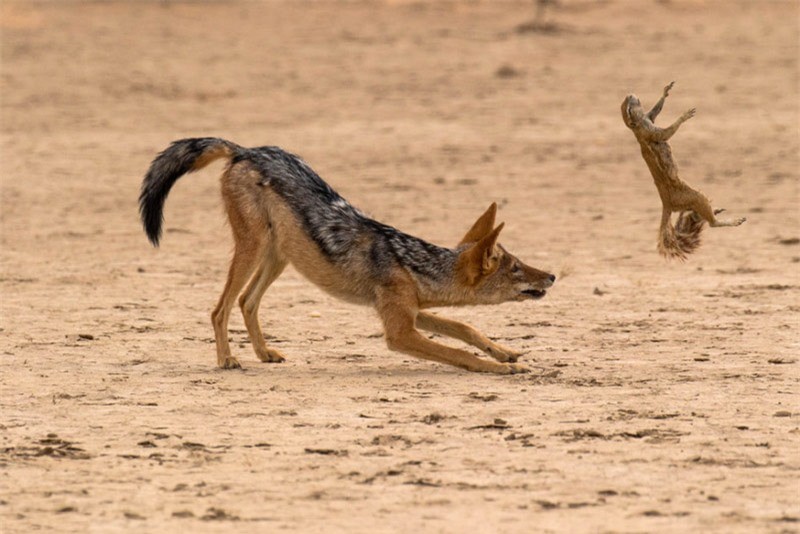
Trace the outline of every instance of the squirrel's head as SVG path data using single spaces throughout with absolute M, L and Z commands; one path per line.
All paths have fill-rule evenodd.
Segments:
M 643 116 L 643 112 L 640 101 L 636 95 L 630 93 L 624 100 L 621 106 L 622 117 L 626 125 L 630 128 L 634 128 L 641 120 Z

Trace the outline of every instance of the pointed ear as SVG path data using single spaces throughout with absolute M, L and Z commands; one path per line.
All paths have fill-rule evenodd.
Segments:
M 486 236 L 463 252 L 459 260 L 459 266 L 463 272 L 469 284 L 474 285 L 483 277 L 495 271 L 499 263 L 499 259 L 495 249 L 498 237 L 504 226 L 503 222 Z
M 494 201 L 482 216 L 480 216 L 460 242 L 459 246 L 469 243 L 473 243 L 477 242 L 485 236 L 490 233 L 494 225 L 497 209 L 497 205 Z

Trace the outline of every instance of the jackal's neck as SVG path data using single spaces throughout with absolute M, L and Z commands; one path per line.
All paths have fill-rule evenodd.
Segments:
M 369 224 L 375 233 L 377 242 L 373 250 L 374 258 L 379 259 L 385 253 L 390 255 L 413 276 L 421 281 L 429 280 L 438 283 L 452 274 L 458 256 L 455 250 L 435 245 L 417 237 L 405 233 L 389 225 L 370 220 Z
M 474 304 L 474 291 L 465 282 L 458 269 L 458 258 L 465 247 L 455 248 L 456 249 L 441 248 L 442 252 L 436 256 L 435 260 L 428 264 L 428 271 L 436 269 L 436 276 L 421 276 L 411 273 L 417 283 L 420 306 L 423 308 L 445 306 L 461 306 Z

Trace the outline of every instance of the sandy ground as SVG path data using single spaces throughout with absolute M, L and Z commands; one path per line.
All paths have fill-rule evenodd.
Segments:
M 564 0 L 545 31 L 524 31 L 534 12 L 532 2 L 379 3 L 2 3 L 2 253 L 0 339 L 0 531 L 60 531 L 527 532 L 796 532 L 800 524 L 800 410 L 798 373 L 800 292 L 798 2 Z M 218 192 L 219 165 L 178 182 L 166 205 L 166 235 L 159 250 L 151 249 L 139 225 L 136 202 L 141 179 L 153 156 L 175 138 L 205 135 L 223 136 L 246 146 L 277 144 L 301 155 L 347 198 L 377 218 L 437 243 L 454 244 L 492 200 L 500 202 L 504 245 L 529 263 L 560 275 L 544 301 L 441 311 L 473 324 L 502 343 L 525 350 L 532 374 L 507 377 L 472 374 L 388 352 L 373 312 L 331 299 L 289 269 L 267 293 L 261 315 L 266 334 L 290 359 L 283 365 L 260 364 L 252 353 L 238 312 L 229 331 L 244 371 L 217 370 L 209 315 L 224 281 L 231 246 Z M 655 251 L 660 202 L 633 136 L 622 124 L 618 105 L 629 91 L 651 104 L 669 80 L 678 81 L 659 122 L 667 123 L 692 106 L 699 111 L 671 142 L 684 178 L 748 223 L 741 227 L 706 230 L 703 247 L 686 264 L 664 262 Z

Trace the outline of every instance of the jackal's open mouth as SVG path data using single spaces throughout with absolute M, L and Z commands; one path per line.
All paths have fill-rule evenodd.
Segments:
M 545 296 L 546 292 L 545 290 L 530 289 L 522 290 L 522 294 L 530 298 L 535 299 L 539 299 Z

